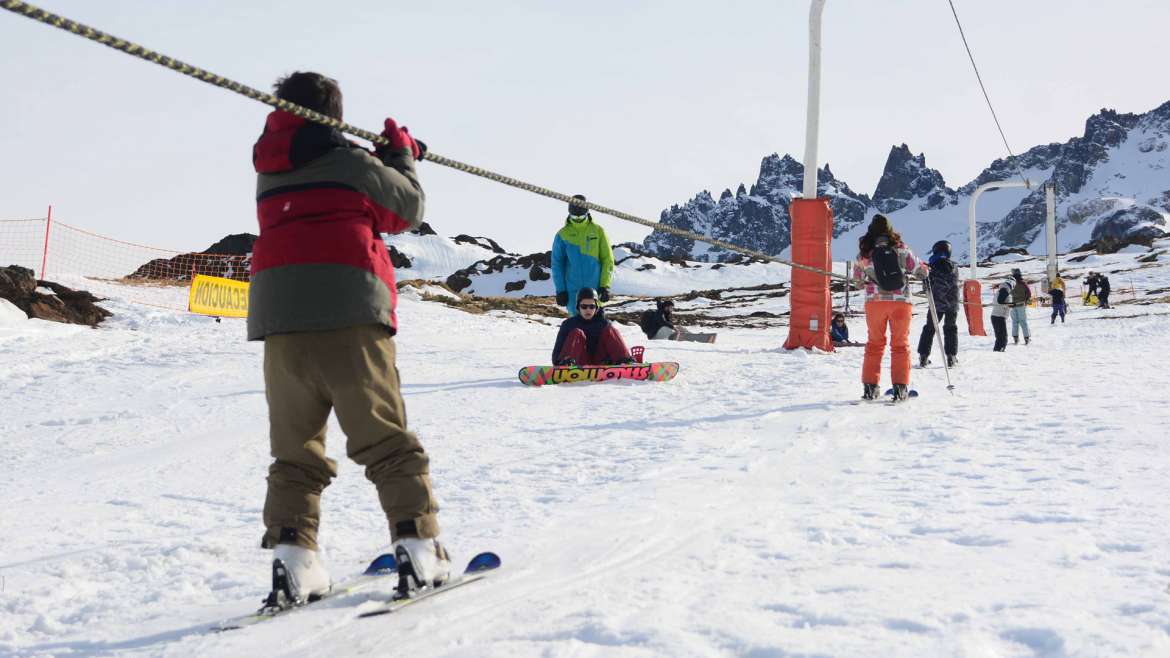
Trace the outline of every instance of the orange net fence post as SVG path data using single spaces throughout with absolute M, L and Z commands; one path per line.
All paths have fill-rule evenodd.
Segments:
M 831 297 L 828 276 L 798 268 L 792 270 L 790 327 L 788 337 L 784 345 L 785 349 L 814 348 L 830 352 L 834 349 L 829 333 L 829 321 L 831 309 Z M 832 214 L 828 198 L 794 199 L 790 207 L 793 262 L 831 272 Z
M 50 232 L 47 218 L 22 220 L 0 220 L 0 267 L 14 264 L 34 270 L 40 278 L 89 291 L 100 297 L 112 297 L 131 302 L 185 311 L 187 307 L 187 288 L 194 275 L 201 274 L 243 281 L 249 281 L 250 255 L 195 253 L 159 248 L 106 237 L 53 219 Z

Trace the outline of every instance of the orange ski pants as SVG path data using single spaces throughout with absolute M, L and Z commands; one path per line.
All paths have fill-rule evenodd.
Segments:
M 866 384 L 878 384 L 880 380 L 881 363 L 886 343 L 887 324 L 890 330 L 891 360 L 891 379 L 893 384 L 909 385 L 911 364 L 909 346 L 909 334 L 912 311 L 911 303 L 900 301 L 870 301 L 865 303 L 865 311 L 868 330 L 868 340 L 865 349 L 862 373 L 862 382 Z

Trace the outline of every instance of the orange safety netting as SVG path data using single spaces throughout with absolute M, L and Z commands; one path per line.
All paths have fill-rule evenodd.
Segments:
M 33 270 L 38 278 L 61 282 L 72 287 L 80 285 L 100 296 L 115 296 L 134 302 L 186 311 L 186 288 L 195 273 L 244 281 L 249 280 L 250 256 L 185 252 L 148 246 L 107 237 L 54 220 L 40 218 L 23 220 L 0 220 L 0 266 L 19 265 Z M 175 288 L 173 295 L 162 292 L 160 288 Z
M 828 276 L 794 267 L 792 272 L 790 325 L 789 334 L 784 346 L 787 350 L 802 347 L 833 351 L 833 346 L 829 334 L 831 300 Z M 793 262 L 831 272 L 832 212 L 827 198 L 793 200 L 790 207 Z

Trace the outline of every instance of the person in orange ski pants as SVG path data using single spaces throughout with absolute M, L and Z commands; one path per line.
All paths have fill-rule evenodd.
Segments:
M 910 358 L 909 333 L 912 314 L 910 282 L 912 276 L 925 277 L 928 272 L 927 267 L 909 249 L 884 215 L 878 214 L 873 217 L 866 233 L 859 239 L 859 253 L 853 271 L 853 280 L 865 288 L 865 309 L 868 334 L 862 369 L 863 399 L 878 399 L 881 361 L 886 347 L 888 328 L 891 351 L 891 377 L 895 401 L 906 400 L 909 392 L 911 362 Z

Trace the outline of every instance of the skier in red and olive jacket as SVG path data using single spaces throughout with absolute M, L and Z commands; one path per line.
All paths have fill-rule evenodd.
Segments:
M 321 492 L 337 474 L 337 464 L 325 454 L 325 429 L 330 410 L 334 411 L 347 438 L 346 455 L 365 467 L 366 476 L 375 484 L 396 550 L 407 550 L 418 581 L 442 581 L 449 569 L 445 551 L 438 542 L 437 504 L 430 488 L 428 456 L 415 435 L 408 431 L 395 358 L 396 292 L 394 270 L 381 234 L 408 231 L 422 223 L 424 196 L 414 169 L 425 148 L 389 118 L 382 134 L 390 143 L 373 153 L 347 141 L 339 131 L 277 109 L 269 115 L 253 151 L 260 233 L 253 247 L 247 338 L 264 341 L 264 370 L 273 462 L 269 469 L 263 547 L 272 548 L 288 573 L 293 597 L 307 597 L 329 588 L 329 577 L 316 554 Z M 341 93 L 335 81 L 318 74 L 297 72 L 277 82 L 276 96 L 340 120 L 342 115 Z

